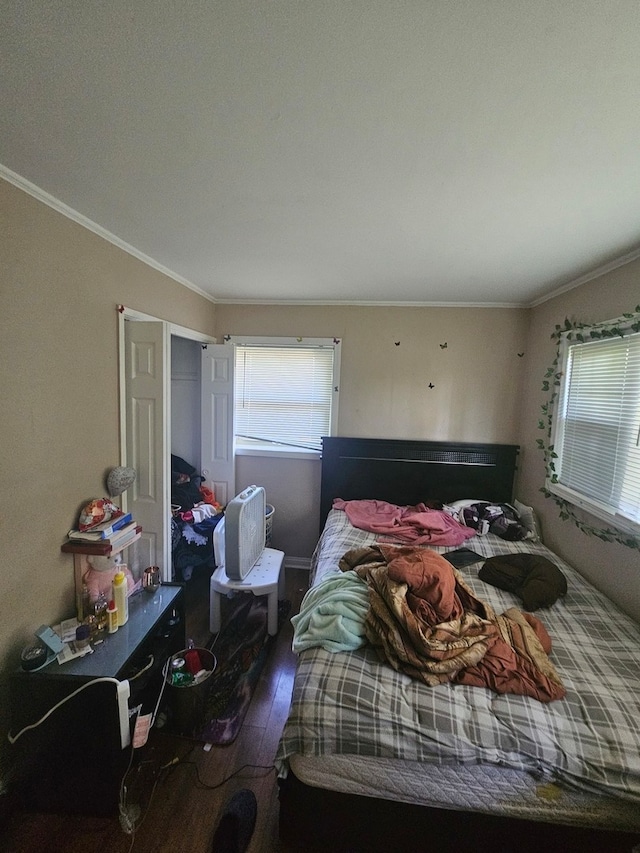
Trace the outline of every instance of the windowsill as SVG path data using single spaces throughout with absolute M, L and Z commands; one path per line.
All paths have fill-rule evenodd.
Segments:
M 321 452 L 318 450 L 299 448 L 288 448 L 269 445 L 258 445 L 248 446 L 239 445 L 235 447 L 235 455 L 240 456 L 245 456 L 271 458 L 305 459 L 310 461 L 321 458 Z
M 609 511 L 605 505 L 599 504 L 584 497 L 558 483 L 553 483 L 548 479 L 545 486 L 549 491 L 580 509 L 593 515 L 597 518 L 607 523 L 620 532 L 636 536 L 640 535 L 640 525 L 625 517 Z

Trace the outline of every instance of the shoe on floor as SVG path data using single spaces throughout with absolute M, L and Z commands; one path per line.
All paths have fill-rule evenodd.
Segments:
M 212 839 L 211 853 L 245 853 L 251 840 L 255 825 L 257 813 L 257 802 L 254 793 L 248 789 L 242 789 L 234 794 L 225 806 L 219 823 Z

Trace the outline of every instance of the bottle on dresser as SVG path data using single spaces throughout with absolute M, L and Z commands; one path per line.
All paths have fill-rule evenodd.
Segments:
M 117 610 L 117 621 L 118 627 L 124 626 L 128 619 L 128 587 L 126 577 L 124 571 L 118 571 L 113 578 L 113 597 Z
M 107 629 L 109 634 L 112 634 L 116 632 L 118 628 L 118 622 L 117 609 L 115 601 L 111 599 L 108 604 L 107 611 Z

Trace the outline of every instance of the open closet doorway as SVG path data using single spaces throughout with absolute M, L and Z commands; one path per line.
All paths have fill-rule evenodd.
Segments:
M 127 510 L 132 512 L 143 533 L 136 545 L 136 559 L 143 566 L 158 565 L 164 581 L 174 580 L 171 540 L 171 454 L 186 460 L 205 477 L 204 484 L 213 491 L 220 503 L 226 503 L 234 493 L 233 423 L 233 347 L 216 344 L 214 338 L 126 309 L 120 314 L 121 463 L 136 469 L 136 481 L 124 496 Z

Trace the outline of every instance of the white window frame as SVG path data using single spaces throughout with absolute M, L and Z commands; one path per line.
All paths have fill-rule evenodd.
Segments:
M 571 348 L 589 346 L 594 342 L 589 340 L 588 330 L 584 334 L 584 341 L 577 339 L 575 333 L 566 332 L 561 335 L 559 343 L 559 355 L 560 385 L 557 400 L 554 406 L 551 434 L 551 442 L 554 452 L 557 457 L 554 461 L 554 473 L 546 479 L 546 489 L 560 498 L 588 512 L 619 530 L 637 536 L 640 532 L 640 523 L 619 512 L 611 505 L 584 494 L 561 483 L 564 423 L 563 414 L 566 408 L 569 380 L 569 361 Z M 629 336 L 637 337 L 640 333 L 634 332 L 630 329 L 611 320 L 611 324 L 599 324 L 598 328 L 616 325 L 624 334 L 625 338 Z M 619 340 L 619 336 L 599 337 L 596 342 L 606 345 L 607 341 L 613 342 Z
M 297 348 L 320 347 L 328 347 L 333 349 L 333 388 L 331 404 L 330 427 L 330 435 L 337 435 L 340 379 L 340 370 L 341 340 L 336 338 L 306 338 L 251 336 L 233 336 L 231 343 L 238 346 L 264 346 Z M 239 443 L 236 437 L 235 444 L 235 454 L 241 456 L 253 456 L 293 458 L 304 459 L 319 458 L 322 451 L 310 448 L 288 447 L 267 442 Z

